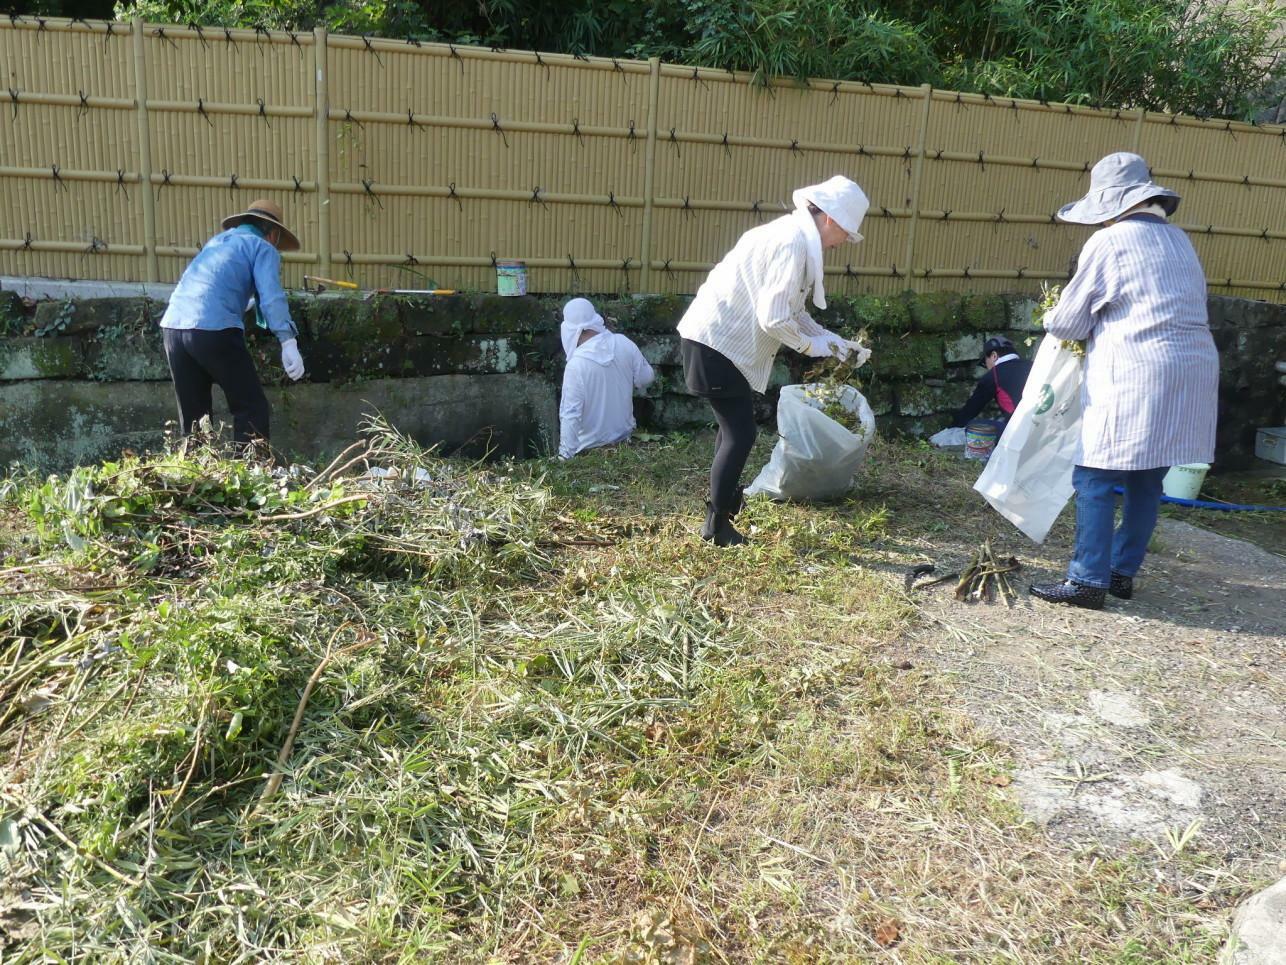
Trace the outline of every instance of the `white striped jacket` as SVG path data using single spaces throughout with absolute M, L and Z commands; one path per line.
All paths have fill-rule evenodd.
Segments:
M 1088 339 L 1083 399 L 1081 465 L 1109 470 L 1137 470 L 1213 461 L 1220 363 L 1208 325 L 1206 284 L 1203 270 L 1187 234 L 1156 216 L 1137 214 L 1096 232 L 1083 246 L 1075 275 L 1045 319 L 1046 331 L 1062 339 Z
M 727 357 L 745 377 L 752 388 L 760 393 L 766 390 L 775 356 L 782 345 L 803 352 L 812 337 L 826 332 L 805 310 L 805 299 L 811 287 L 808 266 L 808 239 L 798 218 L 788 214 L 744 233 L 730 252 L 716 265 L 693 299 L 677 329 L 681 337 L 709 346 Z

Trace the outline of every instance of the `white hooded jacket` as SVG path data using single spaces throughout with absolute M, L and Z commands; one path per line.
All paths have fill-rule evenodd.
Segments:
M 654 371 L 634 342 L 624 335 L 607 331 L 603 322 L 587 299 L 575 299 L 565 307 L 562 333 L 564 349 L 569 355 L 563 379 L 560 413 L 559 458 L 566 459 L 584 450 L 627 440 L 635 428 L 632 399 L 634 392 L 651 384 L 655 377 Z M 582 344 L 576 345 L 582 333 L 588 331 L 596 333 Z

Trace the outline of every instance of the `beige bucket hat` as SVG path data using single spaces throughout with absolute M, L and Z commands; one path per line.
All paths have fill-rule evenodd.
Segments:
M 301 246 L 298 237 L 284 225 L 282 208 L 277 203 L 267 199 L 259 199 L 252 202 L 245 211 L 227 217 L 221 222 L 224 230 L 230 229 L 250 221 L 256 221 L 266 226 L 280 229 L 282 235 L 279 247 L 281 251 L 298 251 Z

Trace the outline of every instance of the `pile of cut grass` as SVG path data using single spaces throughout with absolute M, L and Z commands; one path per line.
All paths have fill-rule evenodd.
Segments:
M 1196 960 L 1217 941 L 1187 901 L 1161 894 L 1136 860 L 1064 853 L 1022 822 L 1004 791 L 1007 757 L 954 712 L 943 682 L 887 654 L 916 617 L 895 573 L 868 564 L 900 544 L 923 545 L 924 530 L 902 531 L 885 488 L 934 456 L 881 444 L 868 493 L 828 507 L 751 505 L 743 518 L 755 541 L 733 553 L 703 545 L 691 531 L 710 438 L 681 436 L 561 462 L 475 467 L 435 458 L 382 426 L 325 470 L 274 470 L 204 446 L 81 469 L 63 479 L 4 482 L 0 538 L 0 865 L 0 950 L 17 961 L 70 960 L 843 961 L 889 952 L 905 960 Z

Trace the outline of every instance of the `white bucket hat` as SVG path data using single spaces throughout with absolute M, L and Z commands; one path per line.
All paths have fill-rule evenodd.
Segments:
M 1180 201 L 1179 194 L 1152 181 L 1147 162 L 1139 155 L 1127 152 L 1119 152 L 1108 155 L 1095 164 L 1091 171 L 1090 189 L 1084 197 L 1061 208 L 1057 214 L 1059 221 L 1088 225 L 1099 225 L 1115 219 L 1133 207 L 1150 200 L 1156 200 L 1169 215 L 1173 215 Z
M 848 240 L 854 243 L 862 241 L 863 237 L 859 232 L 862 221 L 869 207 L 869 200 L 859 185 L 845 177 L 837 175 L 819 184 L 799 189 L 793 192 L 792 201 L 797 209 L 806 209 L 810 202 L 843 228 L 848 234 Z

